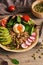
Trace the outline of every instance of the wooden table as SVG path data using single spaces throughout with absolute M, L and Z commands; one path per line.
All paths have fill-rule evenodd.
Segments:
M 7 61 L 8 61 L 9 65 L 15 65 L 13 64 L 12 64 L 10 60 L 6 57 L 6 53 L 7 54 L 12 58 L 17 58 L 15 59 L 19 60 L 19 65 L 43 65 L 43 55 L 40 54 L 43 53 L 43 49 L 42 49 L 38 50 L 39 48 L 40 46 L 37 45 L 37 46 L 32 49 L 29 51 L 22 53 L 16 53 L 8 52 L 0 48 L 0 58 L 2 58 Z M 37 18 L 34 19 L 36 24 L 40 24 L 43 20 L 43 19 L 35 19 Z M 34 60 L 35 59 L 31 56 L 34 54 L 36 55 L 36 59 Z M 42 37 L 43 40 L 43 33 L 41 37 Z M 37 54 L 37 49 L 38 51 L 38 52 Z M 41 58 L 38 57 L 41 56 Z M 43 43 L 43 42 L 42 41 L 42 43 Z

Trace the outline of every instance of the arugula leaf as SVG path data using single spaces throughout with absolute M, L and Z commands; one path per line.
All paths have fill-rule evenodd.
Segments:
M 11 59 L 11 62 L 14 64 L 19 64 L 19 61 L 15 59 Z

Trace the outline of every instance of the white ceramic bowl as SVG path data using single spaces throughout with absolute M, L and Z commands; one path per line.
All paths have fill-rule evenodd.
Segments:
M 43 18 L 43 12 L 39 13 L 41 12 L 36 12 L 34 8 L 35 5 L 41 2 L 43 2 L 43 0 L 38 0 L 34 2 L 33 1 L 32 7 L 32 11 L 33 15 L 39 18 Z

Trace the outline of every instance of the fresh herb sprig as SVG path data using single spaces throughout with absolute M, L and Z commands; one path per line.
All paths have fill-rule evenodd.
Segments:
M 19 63 L 19 61 L 17 59 L 13 58 L 14 59 L 11 58 L 7 55 L 6 54 L 7 57 L 13 64 L 18 65 Z

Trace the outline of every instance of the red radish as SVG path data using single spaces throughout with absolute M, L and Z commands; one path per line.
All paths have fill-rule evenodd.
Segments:
M 22 46 L 20 47 L 24 48 L 28 48 L 28 46 L 24 43 L 20 45 Z
M 23 15 L 22 19 L 23 18 L 27 23 L 30 19 L 30 18 L 27 14 Z
M 30 46 L 31 44 L 27 39 L 26 41 L 26 45 Z
M 13 5 L 12 5 L 8 7 L 8 11 L 10 11 L 10 12 L 15 10 L 17 8 Z
M 34 32 L 33 31 L 32 36 L 36 36 L 36 33 Z
M 32 40 L 32 39 L 28 38 L 28 40 L 31 44 Z
M 30 39 L 35 39 L 35 37 L 31 36 L 30 35 Z
M 35 37 L 34 36 L 30 36 L 30 40 L 31 38 L 33 42 L 35 39 Z

